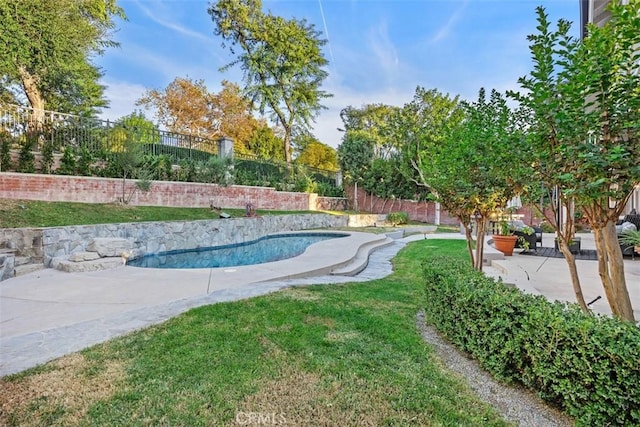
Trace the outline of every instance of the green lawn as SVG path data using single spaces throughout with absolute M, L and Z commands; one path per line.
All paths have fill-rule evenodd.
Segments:
M 0 380 L 0 425 L 177 425 L 181 426 L 240 425 L 255 417 L 296 426 L 352 426 L 371 425 L 476 426 L 507 425 L 492 408 L 480 402 L 461 380 L 443 367 L 416 328 L 416 319 L 424 294 L 421 275 L 421 260 L 435 252 L 467 259 L 463 240 L 418 240 L 404 248 L 394 260 L 395 272 L 389 277 L 371 282 L 294 288 L 246 300 L 200 307 L 159 325 L 60 359 L 38 368 Z
M 40 227 L 130 222 L 215 219 L 219 218 L 219 213 L 207 208 L 164 207 L 154 206 L 133 206 L 114 204 L 99 204 L 60 202 L 52 202 L 0 199 L 0 228 Z M 310 211 L 286 211 L 256 210 L 257 215 L 276 215 L 298 213 L 310 213 Z M 224 212 L 229 214 L 233 217 L 240 217 L 245 215 L 245 209 L 224 209 Z

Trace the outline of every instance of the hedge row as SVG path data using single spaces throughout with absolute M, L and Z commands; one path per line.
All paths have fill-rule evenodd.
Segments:
M 551 303 L 543 297 L 526 294 L 473 270 L 465 263 L 436 255 L 422 264 L 426 285 L 426 314 L 429 321 L 451 342 L 472 355 L 494 376 L 507 382 L 520 383 L 535 391 L 546 401 L 558 406 L 575 419 L 577 425 L 591 426 L 600 425 L 640 426 L 640 329 L 636 325 L 606 316 L 587 316 L 574 304 Z

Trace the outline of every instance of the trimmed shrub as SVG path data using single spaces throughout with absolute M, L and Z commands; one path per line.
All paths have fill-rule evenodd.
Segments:
M 404 212 L 392 212 L 387 215 L 387 222 L 391 223 L 394 226 L 405 224 L 407 224 L 409 219 L 408 213 Z
M 583 313 L 576 304 L 551 303 L 543 297 L 526 294 L 471 269 L 468 263 L 438 256 L 423 262 L 423 269 L 427 292 L 425 310 L 428 320 L 455 345 L 471 354 L 489 371 L 498 378 L 507 382 L 520 383 L 536 391 L 543 399 L 561 408 L 576 420 L 577 425 L 640 425 L 640 329 L 636 325 L 606 316 L 590 316 Z

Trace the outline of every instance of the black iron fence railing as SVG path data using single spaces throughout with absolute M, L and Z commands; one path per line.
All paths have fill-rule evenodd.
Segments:
M 123 123 L 13 105 L 0 105 L 0 147 L 16 151 L 30 151 L 41 154 L 43 158 L 52 158 L 54 153 L 61 155 L 66 151 L 72 151 L 78 157 L 84 157 L 94 161 L 102 159 L 108 160 L 112 153 L 122 151 L 127 143 L 134 142 L 145 154 L 163 158 L 162 164 L 185 165 L 185 163 L 206 163 L 210 158 L 218 155 L 218 141 L 202 137 L 160 130 L 153 127 L 128 125 Z M 283 162 L 275 162 L 253 156 L 235 153 L 235 183 L 251 185 L 267 185 L 287 188 L 297 181 L 299 188 L 306 185 L 299 180 L 301 175 L 322 186 L 341 187 L 339 172 L 312 168 L 304 165 L 293 165 L 294 171 Z M 80 173 L 77 168 L 71 170 L 63 170 L 56 173 Z M 16 170 L 25 172 L 33 169 L 17 166 Z M 172 179 L 168 171 L 157 176 Z M 187 180 L 196 179 L 189 175 L 180 179 Z M 50 167 L 39 169 L 51 173 Z
M 0 107 L 0 138 L 11 138 L 14 144 L 22 145 L 30 143 L 32 151 L 38 151 L 48 144 L 55 151 L 61 151 L 66 147 L 79 147 L 94 152 L 107 151 L 118 151 L 128 140 L 144 144 L 145 152 L 156 155 L 166 154 L 176 161 L 183 159 L 194 159 L 205 160 L 212 155 L 217 155 L 217 142 L 206 138 L 150 128 L 131 126 L 121 123 L 44 110 L 37 110 L 27 107 L 9 105 Z

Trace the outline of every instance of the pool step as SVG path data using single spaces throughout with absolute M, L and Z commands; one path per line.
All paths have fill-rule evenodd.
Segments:
M 332 275 L 354 276 L 362 271 L 368 266 L 369 256 L 375 250 L 385 247 L 394 243 L 393 239 L 385 235 L 381 235 L 381 238 L 367 243 L 359 247 L 358 251 L 354 257 L 346 262 L 333 268 L 331 272 Z

